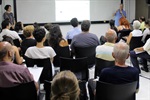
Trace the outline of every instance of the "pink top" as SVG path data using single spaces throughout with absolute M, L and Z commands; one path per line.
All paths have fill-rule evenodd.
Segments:
M 6 62 L 0 61 L 0 87 L 11 87 L 21 84 L 21 83 L 25 83 L 29 82 L 34 81 L 32 76 L 29 71 L 25 66 L 15 64 L 10 62 Z

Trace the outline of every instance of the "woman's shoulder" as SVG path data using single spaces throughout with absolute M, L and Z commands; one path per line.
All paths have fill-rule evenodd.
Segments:
M 61 39 L 59 43 L 59 46 L 64 47 L 64 46 L 68 46 L 68 41 L 64 39 Z

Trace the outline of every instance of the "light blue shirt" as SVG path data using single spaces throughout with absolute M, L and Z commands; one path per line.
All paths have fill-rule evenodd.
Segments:
M 72 28 L 68 33 L 67 31 L 66 39 L 73 39 L 74 36 L 80 33 L 81 33 L 81 29 L 77 27 L 74 27 L 76 28 Z
M 115 15 L 115 26 L 119 26 L 120 24 L 119 25 L 119 20 L 122 16 L 122 13 L 121 15 L 120 10 L 118 10 Z M 122 12 L 123 14 L 126 18 L 126 13 L 123 9 Z

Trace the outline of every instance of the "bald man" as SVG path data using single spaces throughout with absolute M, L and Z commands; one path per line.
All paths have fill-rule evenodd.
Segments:
M 132 82 L 137 81 L 137 91 L 138 93 L 139 85 L 139 73 L 137 69 L 138 68 L 132 67 L 131 67 L 125 64 L 126 60 L 127 58 L 128 60 L 129 54 L 129 47 L 126 43 L 120 42 L 115 44 L 113 49 L 112 56 L 114 57 L 115 61 L 115 65 L 111 67 L 107 68 L 104 68 L 101 72 L 99 77 L 99 81 L 100 81 L 113 84 L 124 84 Z M 89 80 L 89 87 L 94 93 L 94 91 L 96 87 L 96 82 L 92 80 Z
M 105 44 L 97 46 L 96 49 L 96 58 L 98 58 L 109 61 L 114 61 L 115 60 L 112 56 L 112 54 L 113 48 L 117 38 L 116 32 L 114 30 L 110 29 L 106 32 L 105 37 L 107 41 L 106 43 L 105 41 Z
M 7 42 L 0 42 L 0 87 L 12 87 L 18 85 L 22 83 L 26 83 L 29 82 L 34 81 L 32 76 L 28 70 L 25 66 L 19 65 L 12 63 L 14 56 L 14 54 L 13 49 L 11 44 Z M 37 88 L 37 85 L 36 86 Z

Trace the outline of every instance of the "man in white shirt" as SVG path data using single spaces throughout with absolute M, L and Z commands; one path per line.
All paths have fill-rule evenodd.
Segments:
M 144 46 L 142 47 L 136 48 L 132 51 L 130 51 L 130 55 L 131 61 L 134 67 L 138 68 L 140 74 L 141 71 L 140 70 L 139 63 L 137 59 L 137 57 L 140 57 L 142 59 L 143 63 L 143 67 L 140 68 L 146 72 L 149 72 L 147 65 L 147 59 L 150 59 L 150 37 L 146 42 Z
M 4 20 L 1 24 L 2 28 L 2 32 L 0 34 L 0 41 L 4 40 L 3 39 L 4 34 L 5 35 L 11 37 L 13 40 L 18 39 L 19 39 L 20 42 L 21 40 L 21 39 L 18 34 L 17 32 L 13 31 L 10 30 L 11 24 L 10 26 L 10 21 L 6 19 L 7 20 Z

